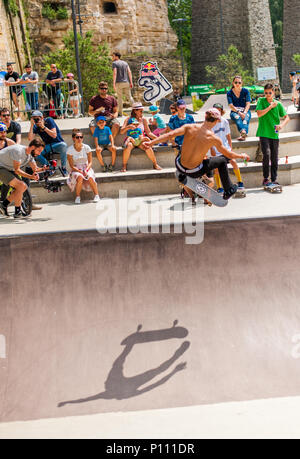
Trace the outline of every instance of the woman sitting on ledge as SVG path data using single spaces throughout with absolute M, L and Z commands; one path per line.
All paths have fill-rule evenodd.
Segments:
M 81 200 L 80 195 L 82 188 L 86 191 L 93 191 L 94 195 L 94 202 L 98 202 L 100 199 L 97 186 L 95 174 L 92 168 L 92 153 L 91 148 L 87 145 L 83 144 L 83 133 L 78 129 L 73 129 L 72 134 L 73 146 L 70 146 L 67 151 L 67 156 L 71 171 L 67 183 L 72 192 L 75 190 L 76 195 L 75 204 L 80 204 Z
M 227 98 L 229 106 L 231 110 L 230 117 L 235 123 L 240 133 L 240 137 L 236 140 L 242 141 L 245 140 L 248 134 L 249 129 L 249 125 L 251 118 L 250 106 L 251 102 L 251 98 L 250 93 L 248 89 L 242 87 L 242 78 L 239 76 L 235 76 L 233 80 L 233 85 L 231 90 L 227 94 Z
M 127 172 L 127 165 L 132 149 L 136 147 L 144 151 L 153 164 L 153 168 L 157 170 L 161 170 L 161 167 L 157 163 L 157 161 L 153 149 L 151 148 L 146 149 L 144 146 L 144 141 L 149 139 L 147 138 L 155 139 L 156 137 L 150 130 L 147 120 L 143 116 L 143 107 L 141 103 L 137 102 L 133 104 L 132 109 L 131 116 L 126 119 L 120 131 L 121 134 L 128 133 L 126 135 L 130 137 L 129 141 L 125 140 L 125 147 L 123 153 L 123 166 L 121 172 Z M 131 141 L 132 137 L 134 140 L 134 131 L 136 131 L 136 142 Z M 132 119 L 138 123 L 130 124 Z

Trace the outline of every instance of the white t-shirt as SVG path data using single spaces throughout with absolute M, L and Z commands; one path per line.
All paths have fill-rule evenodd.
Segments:
M 220 122 L 213 127 L 212 130 L 216 136 L 217 135 L 220 138 L 225 148 L 231 150 L 230 146 L 228 142 L 227 135 L 231 133 L 229 123 L 226 119 L 222 117 Z M 214 148 L 217 156 L 222 155 L 214 146 Z
M 88 153 L 91 152 L 91 149 L 89 145 L 83 144 L 82 145 L 82 149 L 79 151 L 76 150 L 73 145 L 68 148 L 67 151 L 67 155 L 69 155 L 73 157 L 74 165 L 79 164 L 86 164 L 88 160 Z

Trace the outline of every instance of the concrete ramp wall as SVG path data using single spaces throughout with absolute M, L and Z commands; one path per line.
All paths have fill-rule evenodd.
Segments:
M 299 217 L 284 219 L 212 223 L 206 225 L 204 242 L 200 245 L 186 245 L 184 235 L 153 235 L 145 236 L 121 235 L 104 237 L 94 233 L 73 233 L 6 239 L 0 240 L 1 290 L 0 333 L 6 344 L 6 358 L 0 355 L 0 418 L 1 422 L 119 411 L 153 409 L 296 395 L 300 395 L 300 336 L 300 276 L 299 272 L 300 248 Z

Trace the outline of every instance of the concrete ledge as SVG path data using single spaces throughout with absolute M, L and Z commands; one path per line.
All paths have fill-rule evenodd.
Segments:
M 180 192 L 180 187 L 174 175 L 176 169 L 172 167 L 157 171 L 152 169 L 146 170 L 133 170 L 123 173 L 118 171 L 111 173 L 96 173 L 96 177 L 99 187 L 100 195 L 103 197 L 118 198 L 120 190 L 126 190 L 129 196 L 136 196 L 174 194 Z M 294 156 L 287 165 L 282 158 L 279 164 L 278 180 L 283 185 L 288 185 L 300 183 L 300 156 Z M 47 202 L 66 201 L 74 199 L 74 195 L 67 186 L 63 186 L 62 191 L 57 193 L 48 193 L 41 185 L 34 182 L 31 187 L 33 193 L 36 197 L 35 202 Z M 242 163 L 240 166 L 242 178 L 246 188 L 260 187 L 262 182 L 262 167 L 261 163 L 251 163 L 246 166 Z M 229 170 L 234 182 L 235 179 L 232 167 L 229 164 Z M 82 193 L 84 199 L 90 199 L 91 193 Z M 60 181 L 66 184 L 66 179 L 60 177 L 52 179 Z

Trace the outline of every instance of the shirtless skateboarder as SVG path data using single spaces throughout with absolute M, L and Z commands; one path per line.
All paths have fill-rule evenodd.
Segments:
M 175 163 L 177 170 L 182 174 L 193 178 L 197 178 L 201 177 L 214 169 L 218 169 L 224 190 L 223 198 L 227 200 L 237 192 L 237 185 L 233 185 L 230 179 L 226 159 L 221 156 L 204 159 L 208 151 L 214 146 L 221 154 L 230 159 L 242 159 L 247 161 L 251 160 L 247 154 L 237 154 L 224 147 L 221 140 L 212 132 L 212 128 L 220 121 L 221 115 L 218 109 L 212 108 L 206 112 L 204 124 L 187 124 L 177 129 L 162 135 L 151 141 L 144 143 L 147 148 L 151 148 L 154 144 L 166 142 L 175 138 L 175 137 L 183 135 L 184 139 L 180 152 L 176 158 Z

